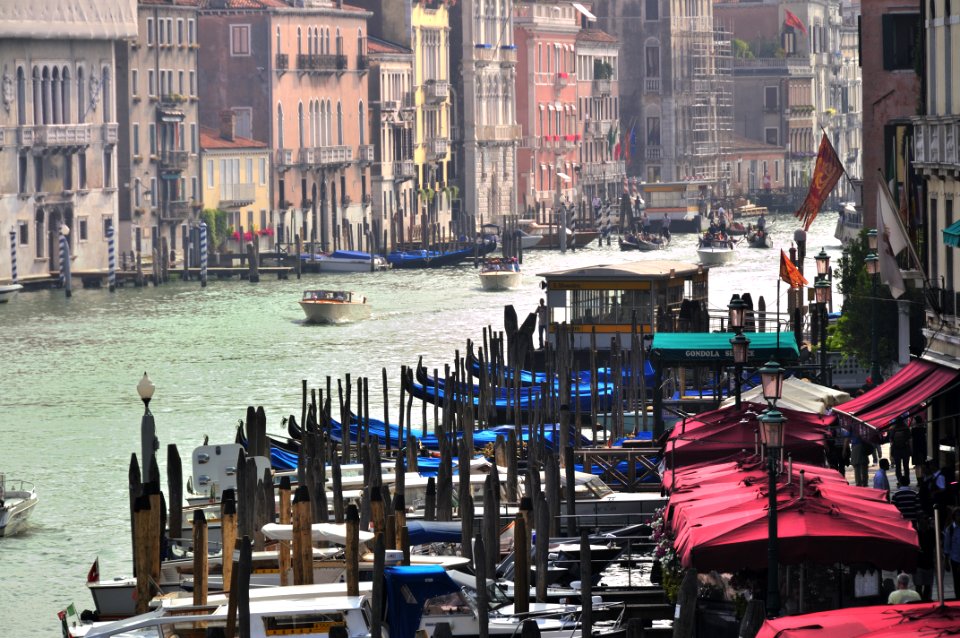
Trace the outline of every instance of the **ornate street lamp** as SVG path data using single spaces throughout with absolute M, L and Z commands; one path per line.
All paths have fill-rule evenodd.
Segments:
M 824 273 L 814 284 L 815 298 L 818 308 L 818 328 L 820 376 L 820 383 L 826 386 L 830 385 L 827 376 L 827 331 L 828 315 L 827 310 L 830 300 L 832 292 L 832 288 Z M 818 257 L 818 271 L 819 269 L 819 255 Z
M 741 405 L 742 366 L 747 362 L 749 349 L 750 340 L 744 336 L 742 332 L 738 332 L 730 341 L 735 365 L 735 405 L 738 410 Z
M 816 263 L 817 273 L 820 277 L 825 277 L 829 271 L 829 262 L 830 258 L 823 248 L 814 258 Z
M 875 254 L 877 250 L 878 246 L 878 234 L 876 229 L 870 229 L 867 233 L 868 247 L 869 251 Z
M 738 294 L 734 294 L 731 299 L 728 305 L 728 319 L 730 332 L 738 333 L 742 331 L 745 325 L 745 315 L 748 305 Z
M 145 484 L 150 481 L 150 468 L 154 451 L 159 448 L 155 433 L 155 424 L 153 416 L 148 407 L 156 388 L 145 372 L 137 386 L 137 391 L 144 405 L 145 410 L 141 420 L 141 460 L 142 468 L 141 483 Z
M 782 396 L 782 389 L 783 385 L 784 371 L 778 362 L 770 360 L 759 371 L 761 378 L 761 385 L 764 398 L 772 407 L 776 407 L 776 403 Z
M 786 418 L 774 407 L 762 414 L 760 418 L 762 439 L 767 449 L 768 473 L 768 565 L 766 611 L 768 617 L 776 617 L 779 613 L 780 607 L 779 584 L 778 532 L 777 511 L 777 461 L 780 449 L 783 447 Z
M 879 260 L 875 252 L 871 252 L 865 258 L 865 263 L 866 269 L 872 280 L 872 297 L 871 308 L 874 320 L 870 322 L 871 328 L 871 384 L 878 385 L 882 380 L 879 363 L 878 340 L 878 336 L 876 328 L 879 267 Z M 868 238 L 873 237 L 871 244 L 876 244 L 876 230 L 871 230 L 868 234 Z

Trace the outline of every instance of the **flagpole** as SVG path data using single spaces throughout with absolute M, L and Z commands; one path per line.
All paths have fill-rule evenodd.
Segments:
M 776 333 L 776 352 L 779 357 L 780 341 L 780 330 L 779 326 L 780 318 L 780 294 L 781 296 L 780 285 L 782 279 L 778 276 L 777 283 L 777 312 L 775 325 Z
M 839 154 L 836 154 L 838 159 L 844 176 L 848 180 L 848 184 L 851 188 L 855 187 L 844 165 L 843 161 L 839 158 Z M 827 135 L 824 127 L 820 126 L 822 134 L 826 136 Z M 834 149 L 835 155 L 837 151 Z M 829 136 L 828 141 L 829 143 Z

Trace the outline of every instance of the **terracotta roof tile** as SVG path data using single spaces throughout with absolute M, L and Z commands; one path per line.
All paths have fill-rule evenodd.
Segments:
M 594 42 L 615 44 L 619 42 L 617 38 L 599 29 L 591 28 L 583 29 L 577 34 L 576 40 L 579 42 Z
M 398 44 L 376 38 L 368 35 L 367 42 L 368 53 L 412 54 L 411 50 Z
M 220 135 L 219 130 L 207 127 L 200 127 L 200 144 L 202 149 L 237 149 L 268 148 L 266 143 L 243 137 L 235 136 L 233 141 L 223 139 Z

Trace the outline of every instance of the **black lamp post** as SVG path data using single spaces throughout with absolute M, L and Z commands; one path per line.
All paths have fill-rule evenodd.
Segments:
M 735 365 L 735 406 L 739 409 L 741 405 L 741 394 L 742 372 L 743 365 L 747 362 L 750 341 L 742 332 L 738 332 L 730 341 Z
M 879 267 L 879 260 L 875 252 L 871 252 L 865 258 L 866 271 L 870 274 L 872 282 L 871 286 L 872 296 L 871 308 L 873 316 L 871 323 L 871 384 L 878 385 L 882 380 L 879 363 L 878 340 L 878 336 L 876 328 Z M 876 244 L 876 230 L 871 230 L 868 234 L 868 238 L 872 237 L 871 244 Z
M 153 416 L 148 407 L 156 388 L 145 372 L 137 386 L 137 391 L 146 409 L 141 420 L 141 456 L 142 470 L 141 481 L 144 485 L 150 481 L 150 468 L 154 451 L 159 447 L 155 434 L 155 424 Z
M 780 449 L 783 447 L 785 418 L 776 408 L 776 401 L 782 398 L 783 370 L 777 362 L 771 360 L 760 369 L 762 392 L 771 407 L 760 416 L 761 436 L 766 447 L 768 467 L 768 565 L 766 611 L 768 617 L 777 617 L 780 607 L 779 584 L 779 563 L 777 541 L 778 536 L 777 519 L 777 463 Z
M 826 345 L 827 329 L 827 311 L 831 295 L 831 284 L 829 280 L 829 266 L 830 258 L 823 248 L 815 257 L 817 272 L 817 280 L 814 285 L 816 298 L 819 309 L 818 321 L 819 333 L 818 337 L 820 346 L 820 384 L 829 385 L 827 377 L 827 349 Z

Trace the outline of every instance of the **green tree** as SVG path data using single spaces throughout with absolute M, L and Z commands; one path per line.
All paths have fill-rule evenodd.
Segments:
M 731 41 L 733 53 L 735 58 L 750 59 L 754 58 L 755 56 L 751 49 L 750 43 L 734 37 Z
M 200 220 L 207 224 L 208 234 L 208 244 L 212 250 L 216 250 L 228 239 L 227 212 L 219 209 L 203 209 L 200 214 Z

